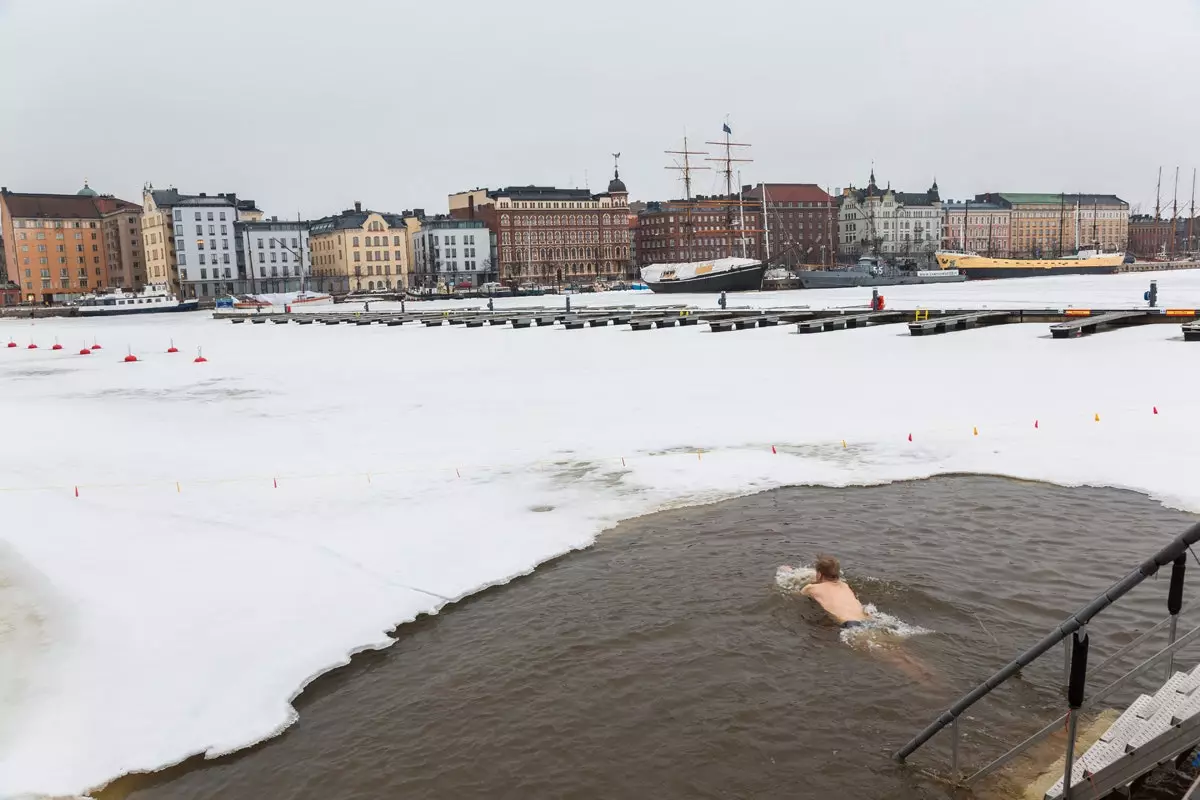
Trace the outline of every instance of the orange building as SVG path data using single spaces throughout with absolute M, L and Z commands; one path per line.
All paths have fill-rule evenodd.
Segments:
M 123 212 L 139 206 L 109 197 L 100 197 L 85 184 L 84 188 L 75 195 L 11 192 L 5 187 L 0 188 L 0 219 L 9 279 L 19 286 L 23 301 L 38 303 L 66 302 L 82 294 L 111 286 L 109 252 L 104 233 L 102 203 L 109 203 L 111 212 Z

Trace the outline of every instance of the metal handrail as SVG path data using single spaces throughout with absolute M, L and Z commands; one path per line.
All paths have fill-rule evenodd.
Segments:
M 1081 608 L 1038 642 L 959 699 L 894 754 L 894 759 L 902 762 L 941 730 L 952 723 L 971 706 L 1088 623 L 1095 616 L 1160 569 L 1185 554 L 1189 546 L 1200 541 L 1200 523 L 1197 523 Z
M 1127 681 L 1200 637 L 1200 626 L 1197 626 L 1171 644 L 1166 646 L 1108 684 L 1086 700 L 1085 707 L 1090 707 L 1101 701 Z M 1014 746 L 997 758 L 965 779 L 964 783 L 968 785 L 994 771 L 1059 729 L 1068 720 L 1068 714 L 1063 714 L 1048 724 L 1036 733 Z M 1160 629 L 1168 620 L 1164 620 L 1130 644 L 1133 645 L 1145 640 L 1147 635 Z M 1101 668 L 1112 662 L 1116 658 L 1128 651 L 1129 645 L 1105 661 Z

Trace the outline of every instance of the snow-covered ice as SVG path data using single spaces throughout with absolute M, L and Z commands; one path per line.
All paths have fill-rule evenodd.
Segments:
M 0 320 L 0 364 L 4 457 L 0 471 L 0 795 L 80 793 L 127 771 L 155 769 L 199 752 L 218 755 L 275 734 L 295 719 L 289 702 L 309 680 L 365 648 L 387 646 L 391 627 L 589 543 L 617 521 L 664 507 L 703 502 L 788 484 L 865 484 L 962 471 L 1137 489 L 1176 507 L 1200 511 L 1200 345 L 1183 342 L 1178 325 L 1146 325 L 1068 341 L 1051 340 L 1045 324 L 1010 325 L 915 339 L 901 325 L 800 336 L 791 326 L 712 335 L 702 326 L 669 330 L 343 326 L 233 325 L 196 313 L 139 318 Z M 888 288 L 889 305 L 1136 305 L 1150 277 L 1157 277 L 1164 307 L 1200 306 L 1200 277 L 1195 272 Z M 731 303 L 835 305 L 866 301 L 863 289 L 731 297 Z M 714 298 L 636 296 L 636 301 L 716 303 Z M 572 303 L 613 303 L 612 296 L 580 295 Z M 105 347 L 85 358 L 77 350 L 95 339 Z M 562 297 L 497 301 L 559 304 Z M 127 347 L 141 360 L 122 364 Z M 198 345 L 209 362 L 192 363 Z

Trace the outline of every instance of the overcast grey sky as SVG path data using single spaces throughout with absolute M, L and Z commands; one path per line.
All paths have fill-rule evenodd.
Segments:
M 739 141 L 754 143 L 743 181 L 801 181 L 833 187 L 865 183 L 872 159 L 880 181 L 907 191 L 925 190 L 936 174 L 944 199 L 992 190 L 1113 192 L 1152 211 L 1157 167 L 1164 166 L 1164 194 L 1169 202 L 1175 165 L 1181 166 L 1181 203 L 1190 195 L 1192 166 L 1200 164 L 1200 99 L 1195 58 L 1200 49 L 1200 0 L 907 0 L 612 0 L 579 4 L 561 0 L 339 0 L 0 0 L 0 183 L 19 191 L 74 192 L 86 175 L 95 189 L 137 201 L 144 181 L 189 192 L 237 191 L 271 214 L 321 216 L 360 200 L 372 208 L 445 210 L 447 193 L 479 186 L 532 183 L 605 187 L 616 150 L 633 199 L 660 199 L 681 194 L 662 151 L 677 148 L 685 131 L 698 143 L 717 137 L 726 114 Z M 714 189 L 712 174 L 701 174 L 698 191 Z

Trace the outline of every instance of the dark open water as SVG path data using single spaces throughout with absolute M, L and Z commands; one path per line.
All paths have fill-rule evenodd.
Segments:
M 704 507 L 662 513 L 622 524 L 589 549 L 541 566 L 534 574 L 403 627 L 394 648 L 357 656 L 349 667 L 318 680 L 297 700 L 301 720 L 284 735 L 248 751 L 211 762 L 194 759 L 158 775 L 126 777 L 100 795 L 105 798 L 225 800 L 367 798 L 939 798 L 949 796 L 944 786 L 890 760 L 890 753 L 953 700 L 1196 519 L 1129 492 L 1063 488 L 983 477 L 949 477 L 873 488 L 781 490 Z M 863 601 L 929 632 L 881 648 L 851 647 L 809 602 L 777 591 L 773 578 L 778 565 L 810 562 L 819 550 L 836 554 Z M 973 709 L 964 726 L 964 763 L 977 766 L 1062 712 L 1057 650 Z M 1091 626 L 1094 663 L 1165 614 L 1166 578 L 1147 583 Z M 942 769 L 949 750 L 940 736 L 914 763 Z M 1179 779 L 1168 775 L 1140 797 L 1179 796 Z M 976 796 L 1011 796 L 1005 787 L 991 786 Z

